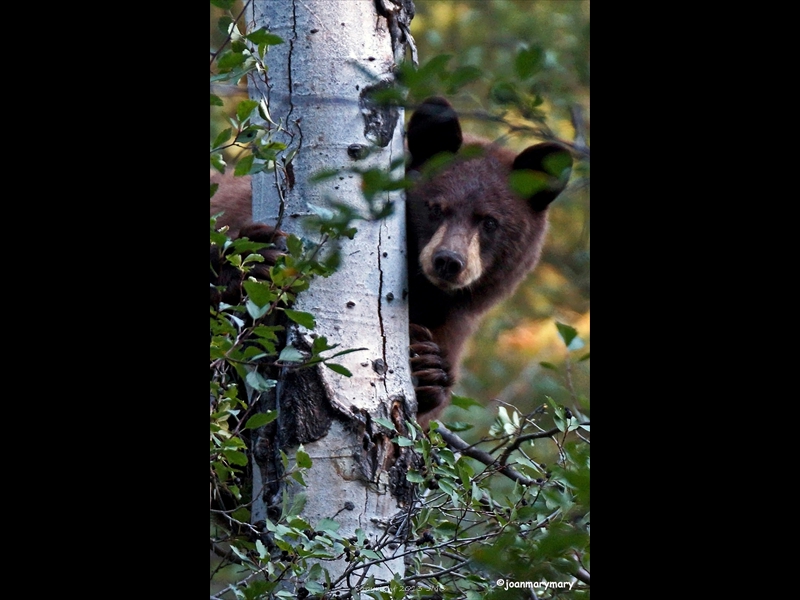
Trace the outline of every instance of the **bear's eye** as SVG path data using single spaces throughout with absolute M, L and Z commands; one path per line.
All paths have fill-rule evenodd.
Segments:
M 492 217 L 485 217 L 483 220 L 483 225 L 484 229 L 487 233 L 491 233 L 495 231 L 498 227 L 498 223 L 496 219 Z
M 430 218 L 433 220 L 440 220 L 443 214 L 441 206 L 438 204 L 429 204 Z

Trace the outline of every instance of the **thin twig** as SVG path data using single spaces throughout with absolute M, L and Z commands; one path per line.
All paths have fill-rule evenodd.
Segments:
M 446 428 L 440 425 L 437 431 L 441 434 L 443 438 L 452 448 L 457 450 L 470 457 L 475 459 L 491 468 L 497 467 L 497 470 L 513 480 L 518 482 L 523 485 L 528 486 L 537 485 L 536 481 L 529 478 L 508 466 L 499 464 L 496 459 L 486 452 L 471 446 L 458 436 Z

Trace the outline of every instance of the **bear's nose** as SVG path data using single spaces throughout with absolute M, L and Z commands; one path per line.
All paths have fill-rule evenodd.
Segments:
M 459 254 L 449 250 L 438 250 L 433 258 L 434 268 L 438 276 L 445 280 L 453 280 L 464 270 L 465 266 L 464 258 Z

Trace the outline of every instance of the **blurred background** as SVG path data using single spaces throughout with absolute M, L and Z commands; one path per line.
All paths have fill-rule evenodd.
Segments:
M 416 14 L 411 26 L 422 66 L 438 55 L 451 55 L 446 68 L 464 77 L 442 77 L 440 87 L 409 92 L 412 104 L 431 92 L 447 96 L 461 114 L 463 130 L 495 139 L 519 151 L 547 136 L 573 143 L 588 150 L 578 153 L 569 186 L 550 208 L 550 230 L 539 267 L 520 285 L 514 296 L 492 310 L 468 346 L 456 394 L 475 399 L 481 406 L 448 408 L 442 421 L 471 423 L 474 428 L 459 433 L 471 442 L 486 434 L 502 403 L 513 405 L 524 414 L 553 402 L 567 406 L 580 418 L 589 418 L 589 376 L 590 318 L 589 295 L 589 171 L 588 148 L 590 141 L 589 63 L 589 0 L 415 0 Z M 234 112 L 236 103 L 246 98 L 246 86 L 212 86 L 212 92 L 224 99 L 224 106 L 211 108 L 210 138 L 229 125 L 225 116 Z M 223 12 L 212 6 L 210 26 L 211 47 L 218 48 L 224 37 L 216 25 Z M 579 337 L 568 352 L 558 333 L 556 321 L 575 328 Z M 552 410 L 547 409 L 539 416 L 542 428 L 552 426 Z M 230 13 L 239 14 L 242 2 L 237 2 Z M 502 117 L 502 123 L 487 117 Z
M 568 188 L 550 207 L 550 229 L 540 264 L 509 300 L 493 308 L 469 344 L 456 392 L 490 406 L 489 410 L 450 408 L 443 416 L 444 421 L 467 421 L 477 427 L 460 435 L 471 441 L 483 435 L 494 418 L 499 401 L 510 403 L 526 414 L 552 399 L 589 418 L 589 360 L 579 360 L 588 355 L 590 338 L 589 271 L 589 156 L 578 156 Z M 537 116 L 557 139 L 590 144 L 589 59 L 589 0 L 415 0 L 417 12 L 410 28 L 419 48 L 420 62 L 424 64 L 430 57 L 445 53 L 454 55 L 452 67 L 474 65 L 484 74 L 454 95 L 446 94 L 462 114 L 492 113 L 515 125 L 538 124 Z M 501 138 L 506 145 L 519 151 L 540 140 L 528 134 L 509 134 L 509 126 L 477 118 L 462 123 L 465 130 L 494 139 Z M 534 117 L 502 102 L 502 93 L 509 85 L 541 102 Z M 556 320 L 576 329 L 584 346 L 568 353 L 556 329 Z M 537 56 L 533 74 L 523 79 L 516 59 L 524 49 Z M 542 426 L 550 427 L 551 410 L 542 419 Z M 568 385 L 565 361 L 570 356 Z

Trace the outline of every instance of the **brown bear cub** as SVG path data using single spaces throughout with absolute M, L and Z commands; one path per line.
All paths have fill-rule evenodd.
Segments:
M 417 180 L 408 191 L 406 204 L 412 363 L 418 407 L 418 420 L 424 427 L 447 406 L 465 342 L 476 328 L 482 315 L 496 303 L 510 294 L 538 262 L 547 229 L 547 208 L 564 188 L 571 171 L 572 158 L 564 147 L 554 143 L 543 143 L 531 146 L 518 154 L 475 137 L 463 137 L 456 112 L 444 98 L 427 99 L 412 115 L 406 132 L 410 159 L 408 173 Z M 514 192 L 509 182 L 514 171 L 529 172 L 527 192 Z M 429 160 L 443 152 L 455 156 L 448 162 L 426 174 L 426 167 L 443 163 Z
M 415 180 L 406 201 L 411 353 L 411 364 L 418 404 L 418 421 L 424 428 L 447 407 L 465 342 L 477 326 L 481 316 L 492 306 L 510 294 L 537 263 L 547 229 L 547 207 L 565 187 L 572 161 L 567 149 L 553 142 L 531 146 L 518 155 L 482 139 L 463 136 L 457 115 L 446 99 L 435 97 L 425 100 L 410 118 L 407 134 L 410 161 L 406 172 Z M 249 177 L 213 176 L 212 181 L 221 184 L 211 203 L 211 215 L 225 211 L 216 224 L 230 226 L 229 234 L 271 243 L 275 235 L 273 227 L 250 222 L 251 198 Z M 228 291 L 216 297 L 212 291 L 212 301 L 236 302 L 239 286 L 225 277 L 236 276 L 236 272 L 223 270 L 218 279 L 212 271 L 212 284 L 228 286 Z M 513 171 L 529 172 L 527 192 L 514 192 L 509 182 Z M 212 270 L 219 273 L 219 251 L 212 247 Z M 271 250 L 266 262 L 274 264 L 276 250 Z

